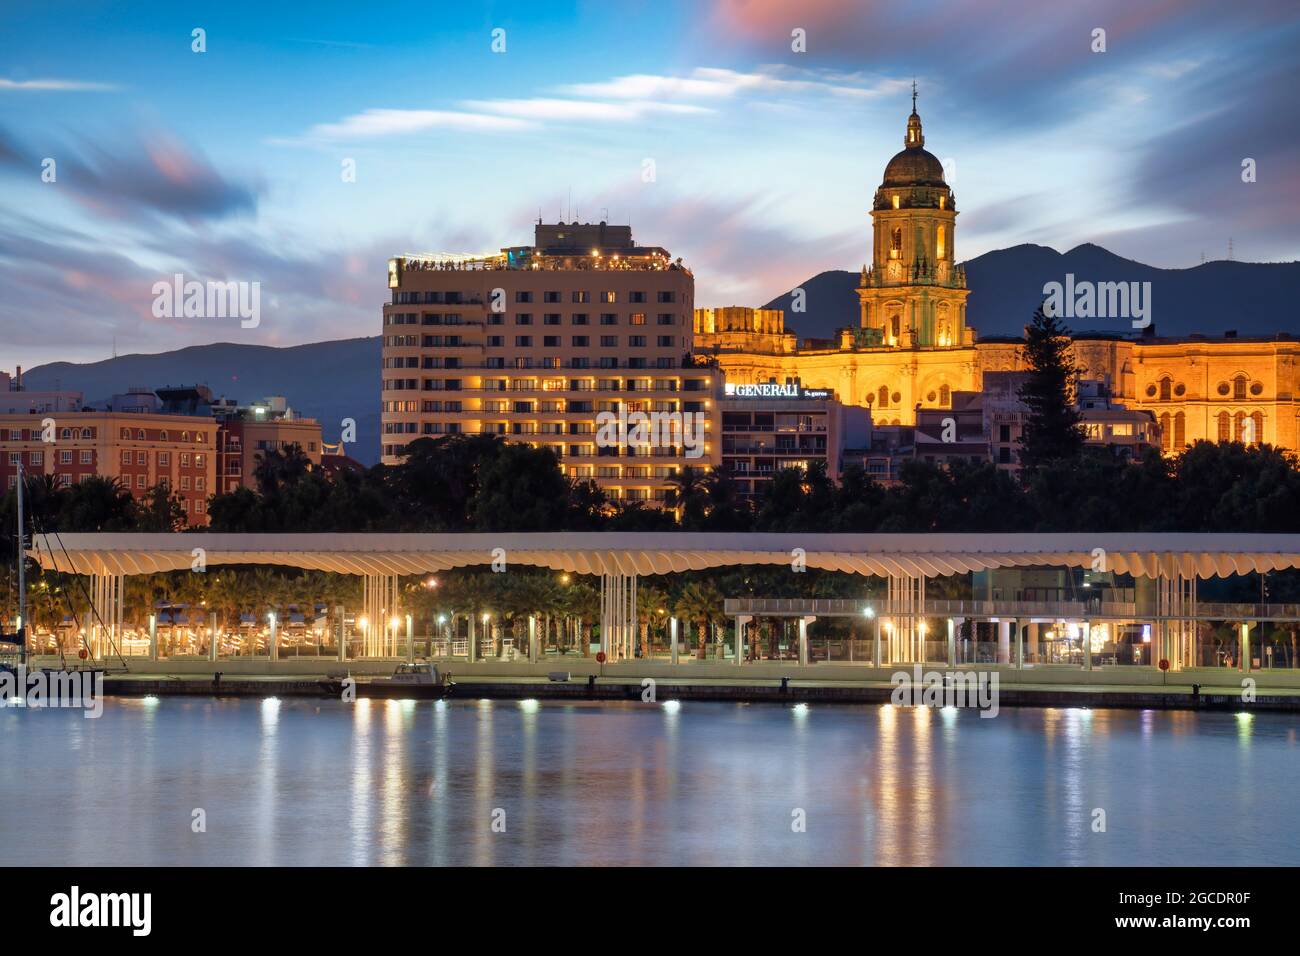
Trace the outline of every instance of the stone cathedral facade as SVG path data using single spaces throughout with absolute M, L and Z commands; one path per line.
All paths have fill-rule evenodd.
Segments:
M 808 388 L 833 390 L 842 403 L 870 407 L 875 425 L 915 425 L 917 408 L 947 408 L 953 391 L 979 391 L 984 372 L 1023 369 L 1021 342 L 1005 337 L 980 339 L 966 321 L 967 286 L 965 273 L 955 256 L 957 205 L 940 160 L 927 150 L 914 95 L 902 149 L 887 164 L 871 208 L 871 259 L 862 269 L 858 287 L 859 325 L 839 332 L 838 342 L 800 342 L 785 329 L 782 312 L 738 307 L 695 310 L 694 350 L 715 358 L 731 383 L 798 382 Z M 1106 382 L 1114 398 L 1134 408 L 1150 410 L 1162 428 L 1161 447 L 1171 455 L 1198 439 L 1247 441 L 1300 449 L 1300 343 L 1285 336 L 1246 339 L 1233 337 L 1129 338 L 1119 335 L 1082 335 L 1075 337 L 1075 356 L 1084 377 Z

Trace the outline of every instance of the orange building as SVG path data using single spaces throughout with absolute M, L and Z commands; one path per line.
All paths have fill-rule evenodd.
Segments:
M 20 460 L 27 475 L 49 475 L 64 487 L 97 476 L 117 481 L 137 498 L 162 481 L 178 495 L 190 525 L 207 525 L 207 500 L 216 489 L 216 441 L 218 424 L 212 417 L 102 411 L 37 414 L 0 415 L 0 482 L 6 490 L 14 486 Z

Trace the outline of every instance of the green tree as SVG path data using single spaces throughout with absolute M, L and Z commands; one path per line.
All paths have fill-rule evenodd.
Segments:
M 1040 304 L 1026 330 L 1025 357 L 1028 375 L 1018 394 L 1028 409 L 1019 442 L 1021 464 L 1030 472 L 1050 461 L 1075 459 L 1083 448 L 1084 438 L 1080 415 L 1074 403 L 1077 385 L 1078 370 L 1073 361 L 1073 348 L 1068 329 Z

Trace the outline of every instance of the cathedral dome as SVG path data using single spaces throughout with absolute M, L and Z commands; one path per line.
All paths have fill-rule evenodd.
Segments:
M 930 186 L 945 186 L 942 162 L 930 152 L 919 146 L 910 146 L 895 155 L 888 163 L 884 172 L 883 187 Z
M 924 138 L 921 120 L 916 110 L 916 87 L 913 83 L 913 109 L 908 119 L 904 150 L 896 154 L 887 164 L 882 185 L 888 187 L 930 186 L 945 187 L 943 166 L 938 158 L 924 149 Z

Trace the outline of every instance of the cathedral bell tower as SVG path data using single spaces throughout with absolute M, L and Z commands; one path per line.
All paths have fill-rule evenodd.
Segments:
M 913 110 L 908 119 L 904 148 L 888 162 L 881 186 L 876 190 L 872 209 L 873 253 L 871 266 L 863 266 L 858 293 L 860 304 L 860 329 L 857 338 L 859 346 L 906 349 L 955 347 L 973 344 L 974 334 L 966 325 L 966 282 L 964 270 L 954 261 L 955 199 L 945 180 L 941 161 L 925 149 L 921 119 L 916 110 L 916 87 L 913 83 Z

